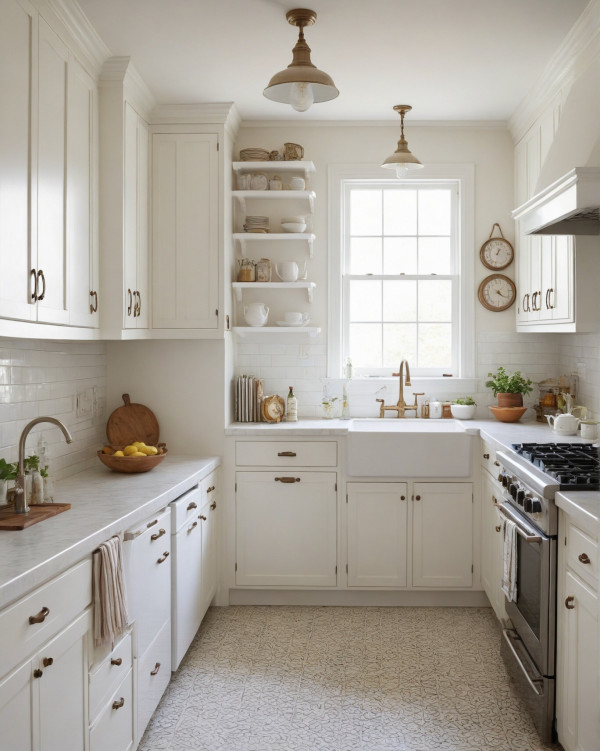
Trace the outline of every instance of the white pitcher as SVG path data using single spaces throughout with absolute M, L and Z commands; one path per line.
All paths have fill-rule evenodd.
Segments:
M 550 426 L 558 433 L 564 435 L 576 435 L 580 420 L 571 414 L 560 414 L 556 416 L 552 415 L 546 415 L 546 418 Z
M 264 303 L 258 302 L 254 302 L 244 306 L 244 316 L 246 323 L 250 326 L 264 326 L 267 322 L 269 312 L 269 308 Z
M 306 279 L 306 263 L 305 261 L 301 270 L 296 261 L 290 260 L 285 261 L 282 261 L 276 264 L 275 269 L 277 274 L 282 281 L 287 282 L 294 282 L 300 279 Z

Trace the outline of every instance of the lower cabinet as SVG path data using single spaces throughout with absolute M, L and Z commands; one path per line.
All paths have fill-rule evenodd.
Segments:
M 498 619 L 503 621 L 506 617 L 504 592 L 501 587 L 503 568 L 503 520 L 495 506 L 501 490 L 497 482 L 487 471 L 482 471 L 481 525 L 481 577 L 483 588 Z
M 291 469 L 272 472 L 236 472 L 236 585 L 268 585 L 318 587 L 335 586 L 337 581 L 337 476 L 335 472 L 310 472 Z

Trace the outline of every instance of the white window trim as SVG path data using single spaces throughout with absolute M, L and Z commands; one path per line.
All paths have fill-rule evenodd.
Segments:
M 459 329 L 459 373 L 453 375 L 457 378 L 473 378 L 475 373 L 474 267 L 474 164 L 443 164 L 439 165 L 427 165 L 415 175 L 415 180 L 457 180 L 459 187 L 459 226 L 458 243 L 460 316 Z M 328 204 L 329 208 L 328 259 L 328 378 L 339 378 L 342 372 L 341 354 L 343 341 L 341 308 L 342 304 L 342 260 L 340 252 L 345 223 L 342 181 L 353 179 L 376 180 L 393 184 L 397 178 L 386 174 L 380 165 L 330 165 L 328 169 Z

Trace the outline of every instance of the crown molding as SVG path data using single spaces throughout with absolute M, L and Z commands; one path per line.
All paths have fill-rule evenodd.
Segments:
M 155 105 L 155 100 L 154 96 L 137 71 L 128 56 L 118 56 L 110 58 L 104 62 L 100 79 L 100 89 L 119 88 L 123 89 L 125 99 L 135 106 L 139 113 L 144 119 L 149 120 L 149 116 Z
M 277 127 L 288 128 L 358 127 L 396 127 L 399 131 L 399 122 L 395 120 L 312 120 L 296 121 L 292 120 L 242 120 L 240 128 L 273 128 Z M 420 127 L 433 128 L 437 127 L 442 128 L 454 127 L 459 128 L 492 129 L 507 130 L 507 122 L 498 120 L 475 120 L 471 121 L 449 120 L 410 120 L 409 128 Z
M 591 0 L 561 44 L 553 56 L 540 77 L 509 119 L 508 126 L 515 143 L 519 141 L 553 101 L 560 92 L 563 101 L 573 83 L 600 53 L 600 0 Z
M 155 106 L 151 113 L 151 124 L 212 124 L 224 126 L 225 130 L 234 137 L 240 126 L 241 121 L 239 111 L 234 103 L 230 102 L 221 103 L 175 104 L 160 104 Z

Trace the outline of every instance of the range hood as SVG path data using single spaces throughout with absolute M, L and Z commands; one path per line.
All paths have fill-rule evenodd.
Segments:
M 513 218 L 520 223 L 522 231 L 526 234 L 553 235 L 600 235 L 600 167 L 580 167 L 571 170 L 511 213 Z

